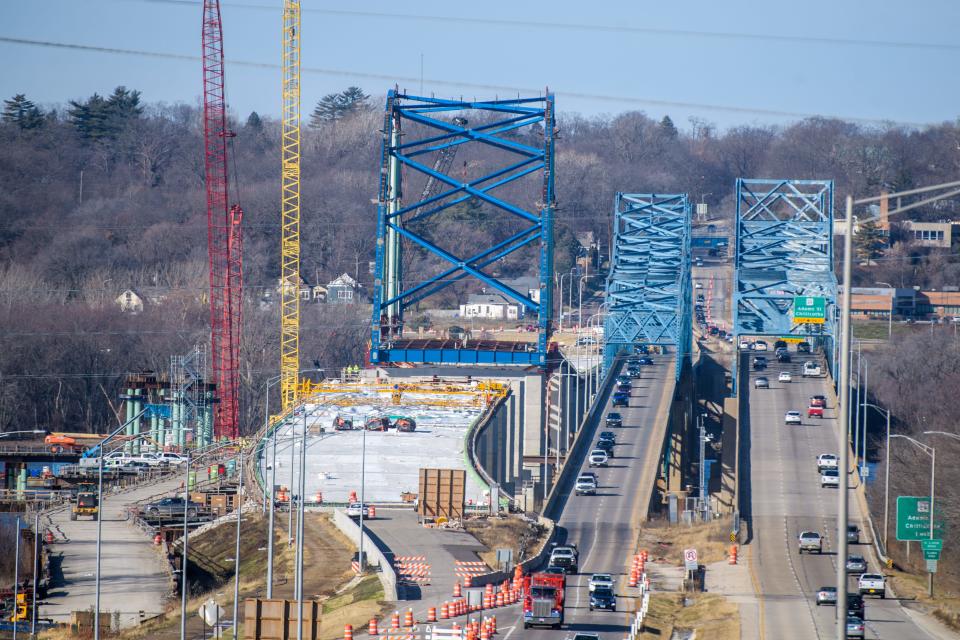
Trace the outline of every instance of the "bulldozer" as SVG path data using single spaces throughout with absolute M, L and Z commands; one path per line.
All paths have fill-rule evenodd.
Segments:
M 91 516 L 93 520 L 97 520 L 99 516 L 99 507 L 97 491 L 89 490 L 84 487 L 76 494 L 71 508 L 70 519 L 74 521 L 80 516 Z

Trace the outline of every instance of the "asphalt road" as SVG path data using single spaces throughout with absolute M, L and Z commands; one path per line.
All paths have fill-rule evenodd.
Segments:
M 654 473 L 652 469 L 643 469 L 652 446 L 649 435 L 655 420 L 666 420 L 669 411 L 670 393 L 673 388 L 674 358 L 654 355 L 654 365 L 643 367 L 642 378 L 633 381 L 630 407 L 615 409 L 624 417 L 622 429 L 613 429 L 617 437 L 615 456 L 608 467 L 589 469 L 587 461 L 581 461 L 582 471 L 594 471 L 598 476 L 600 488 L 596 496 L 580 496 L 570 493 L 558 522 L 565 532 L 566 540 L 577 545 L 580 553 L 579 574 L 568 576 L 567 583 L 564 632 L 538 628 L 522 630 L 522 620 L 511 620 L 521 638 L 554 639 L 568 632 L 587 631 L 597 633 L 602 637 L 619 640 L 626 635 L 633 606 L 633 598 L 618 598 L 618 612 L 590 611 L 587 584 L 591 573 L 612 573 L 617 579 L 617 594 L 626 592 L 626 571 L 630 555 L 635 547 L 639 526 L 638 515 L 648 497 L 637 490 L 644 472 Z M 601 423 L 593 434 L 594 442 L 607 412 L 614 410 L 608 406 L 599 414 Z
M 836 572 L 837 488 L 821 488 L 815 457 L 822 453 L 837 453 L 838 428 L 834 403 L 828 391 L 828 380 L 823 378 L 801 378 L 800 371 L 805 357 L 793 353 L 793 363 L 779 365 L 771 351 L 766 353 L 770 366 L 765 372 L 750 371 L 749 398 L 750 488 L 752 525 L 753 567 L 762 597 L 765 637 L 786 640 L 836 637 L 835 606 L 816 606 L 816 592 L 821 586 L 834 585 Z M 943 637 L 918 626 L 917 621 L 897 600 L 866 597 L 866 637 L 896 640 L 926 640 Z M 799 532 L 807 530 L 819 532 L 824 538 L 824 553 L 819 555 L 798 554 L 797 543 Z M 822 419 L 805 417 L 810 395 L 828 396 L 828 406 Z M 868 544 L 850 545 L 848 553 L 867 557 L 870 572 L 881 570 Z M 850 493 L 850 521 L 863 527 L 862 516 L 851 488 Z M 784 425 L 784 415 L 789 409 L 803 412 L 803 425 Z M 770 380 L 770 389 L 754 389 L 754 380 L 761 374 Z M 777 383 L 778 372 L 790 371 L 794 377 L 791 383 Z M 742 367 L 751 366 L 752 354 L 743 356 Z M 855 592 L 856 580 L 852 575 L 848 581 L 850 592 Z M 868 540 L 869 534 L 861 534 L 861 540 Z

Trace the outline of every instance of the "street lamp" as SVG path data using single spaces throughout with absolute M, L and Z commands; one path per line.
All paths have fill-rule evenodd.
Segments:
M 890 307 L 888 315 L 888 341 L 892 339 L 892 319 L 894 311 L 896 298 L 896 289 L 889 283 L 879 281 L 874 284 L 885 285 L 891 289 L 891 296 Z
M 930 541 L 934 538 L 935 488 L 935 472 L 936 452 L 935 448 L 920 442 L 917 440 L 908 436 L 900 434 L 893 434 L 889 438 L 902 438 L 909 441 L 918 447 L 926 454 L 931 457 L 930 497 L 929 536 Z M 928 571 L 928 595 L 933 598 L 933 573 Z M 934 432 L 924 432 L 925 434 Z
M 562 334 L 563 328 L 563 277 L 571 277 L 571 290 L 572 288 L 572 278 L 575 274 L 571 268 L 571 272 L 560 274 L 559 283 L 559 323 L 558 332 Z
M 578 325 L 582 330 L 582 300 L 583 284 L 586 279 L 603 276 L 606 274 L 592 274 L 583 276 L 579 279 L 578 290 L 579 294 L 578 315 Z
M 884 509 L 884 535 L 883 540 L 885 553 L 889 554 L 888 538 L 889 520 L 888 516 L 889 496 L 890 453 L 889 447 L 891 434 L 890 433 L 891 413 L 889 409 L 885 409 L 874 404 L 867 402 L 864 407 L 871 407 L 878 411 L 885 413 L 886 421 L 886 451 L 885 474 Z

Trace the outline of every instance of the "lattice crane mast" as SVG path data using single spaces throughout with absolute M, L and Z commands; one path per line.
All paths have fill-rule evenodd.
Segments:
M 202 34 L 203 67 L 205 178 L 207 202 L 212 371 L 219 397 L 214 422 L 215 436 L 235 438 L 239 435 L 239 345 L 241 332 L 242 284 L 242 210 L 239 204 L 229 205 L 228 184 L 228 140 L 236 134 L 228 129 L 225 100 L 222 27 L 219 1 L 204 0 Z
M 300 141 L 300 0 L 285 0 L 283 15 L 282 110 L 282 200 L 281 205 L 282 227 L 281 252 L 281 351 L 280 375 L 282 408 L 286 410 L 296 403 L 298 386 L 300 309 L 299 304 L 300 262 Z

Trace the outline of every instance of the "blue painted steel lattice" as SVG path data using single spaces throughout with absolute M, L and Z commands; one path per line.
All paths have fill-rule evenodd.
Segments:
M 690 351 L 692 338 L 690 261 L 691 247 L 691 211 L 687 195 L 629 194 L 617 193 L 615 200 L 615 236 L 611 268 L 606 284 L 605 353 L 605 368 L 609 368 L 618 351 L 642 344 L 673 348 L 676 352 L 677 376 L 682 369 L 684 358 Z
M 429 363 L 546 365 L 552 303 L 554 180 L 554 99 L 551 93 L 541 97 L 483 101 L 448 100 L 388 92 L 383 121 L 380 185 L 377 205 L 376 270 L 373 300 L 370 362 L 375 363 L 402 362 Z M 536 327 L 536 343 L 452 339 L 403 339 L 404 310 L 447 287 L 468 277 L 479 281 L 481 287 L 523 307 L 525 318 L 520 323 Z M 457 223 L 464 234 L 475 232 L 487 216 L 507 214 L 508 222 L 488 223 L 497 239 L 470 249 L 472 255 L 456 255 L 438 235 L 436 223 L 460 204 L 482 213 L 464 215 L 461 207 Z M 525 248 L 534 254 L 539 291 L 517 290 L 496 274 L 497 263 Z M 419 271 L 404 273 L 405 253 L 415 252 L 444 266 L 429 277 Z M 462 156 L 481 146 L 480 175 L 467 176 L 467 163 L 464 159 L 462 175 L 452 175 Z M 412 202 L 402 202 L 401 182 L 420 175 L 427 186 L 410 192 L 424 195 Z M 439 161 L 451 157 L 450 150 L 460 148 L 456 163 Z
M 734 314 L 735 335 L 823 337 L 827 339 L 834 337 L 837 284 L 833 269 L 833 181 L 787 180 L 737 179 Z M 826 298 L 827 317 L 824 324 L 794 324 L 792 318 L 794 296 L 816 296 Z

